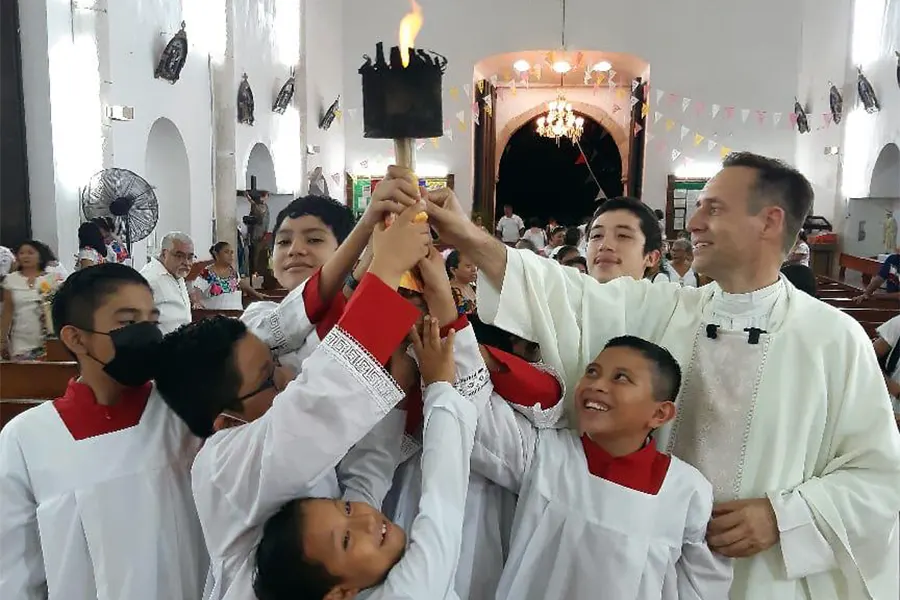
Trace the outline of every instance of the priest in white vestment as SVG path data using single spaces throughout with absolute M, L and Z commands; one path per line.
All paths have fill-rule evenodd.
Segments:
M 872 346 L 860 325 L 846 314 L 799 291 L 778 275 L 780 266 L 812 204 L 812 188 L 801 174 L 778 162 L 751 154 L 736 154 L 725 160 L 724 169 L 707 184 L 689 225 L 695 250 L 695 268 L 718 282 L 698 289 L 619 278 L 605 285 L 525 252 L 509 250 L 469 226 L 450 191 L 430 194 L 429 215 L 444 240 L 472 257 L 479 269 L 478 304 L 482 319 L 541 345 L 544 360 L 561 370 L 570 384 L 610 337 L 632 333 L 670 349 L 685 371 L 685 383 L 678 399 L 679 413 L 673 425 L 658 431 L 658 444 L 700 470 L 712 483 L 716 504 L 708 532 L 710 547 L 736 559 L 731 600 L 839 600 L 854 599 L 896 600 L 900 595 L 897 521 L 900 510 L 900 442 L 889 399 Z

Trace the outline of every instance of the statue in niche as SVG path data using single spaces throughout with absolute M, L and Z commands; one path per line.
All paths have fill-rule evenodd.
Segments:
M 248 77 L 245 72 L 242 77 L 242 81 L 239 87 L 237 99 L 238 122 L 252 126 L 254 123 L 254 102 L 253 93 L 248 81 Z
M 321 166 L 317 166 L 309 176 L 309 181 L 308 194 L 311 195 L 329 197 L 329 191 L 326 178 L 323 173 Z
M 292 69 L 290 77 L 282 86 L 273 104 L 272 111 L 278 114 L 283 114 L 288 106 L 290 105 L 295 89 L 295 83 L 294 74 Z
M 898 226 L 892 210 L 887 210 L 885 220 L 883 226 L 884 227 L 883 232 L 883 244 L 885 253 L 893 254 L 898 246 L 897 241 Z
M 188 47 L 185 29 L 186 24 L 182 21 L 181 28 L 166 45 L 155 69 L 154 77 L 163 79 L 174 85 L 179 79 L 181 70 L 183 69 L 188 53 Z
M 874 90 L 870 83 L 863 73 L 861 67 L 858 67 L 858 93 L 867 113 L 877 113 L 880 109 L 880 105 Z
M 835 124 L 840 124 L 842 119 L 843 105 L 843 99 L 841 94 L 837 87 L 832 84 L 829 93 L 829 101 L 832 117 Z
M 808 133 L 810 130 L 808 122 L 807 114 L 805 110 L 796 98 L 795 99 L 794 112 L 796 116 L 796 121 L 799 134 Z

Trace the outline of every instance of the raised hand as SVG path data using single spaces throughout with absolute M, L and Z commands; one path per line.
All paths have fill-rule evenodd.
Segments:
M 431 244 L 430 228 L 427 222 L 416 222 L 416 216 L 424 210 L 423 203 L 419 202 L 404 209 L 389 227 L 380 222 L 375 228 L 373 239 L 374 256 L 369 271 L 377 276 L 386 284 L 395 289 L 399 286 L 402 275 L 411 269 L 428 254 Z
M 407 207 L 415 204 L 421 200 L 419 189 L 414 175 L 409 170 L 398 167 L 390 167 L 385 178 L 374 189 L 370 203 L 360 221 L 372 231 L 379 223 L 383 222 L 388 215 L 400 213 Z
M 441 240 L 456 246 L 465 236 L 469 228 L 475 227 L 464 212 L 458 199 L 452 190 L 448 188 L 441 188 L 436 190 L 426 191 L 424 195 L 426 200 L 426 210 L 430 222 L 440 235 Z
M 434 317 L 426 316 L 423 323 L 421 337 L 414 327 L 410 334 L 414 351 L 418 359 L 420 372 L 423 382 L 426 386 L 439 381 L 444 381 L 452 383 L 455 379 L 455 362 L 453 348 L 455 333 L 452 329 L 444 341 L 440 339 L 440 325 Z
M 445 326 L 456 320 L 458 315 L 443 257 L 433 246 L 428 255 L 418 262 L 418 267 L 424 286 L 424 297 L 430 314 L 437 318 L 441 326 Z

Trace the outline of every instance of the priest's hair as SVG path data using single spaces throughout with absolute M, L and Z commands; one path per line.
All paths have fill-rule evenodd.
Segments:
M 681 386 L 682 376 L 681 368 L 676 360 L 668 350 L 656 344 L 635 336 L 626 335 L 613 338 L 603 348 L 629 348 L 638 352 L 651 363 L 653 375 L 652 380 L 653 395 L 655 400 L 659 402 L 674 401 L 678 394 Z
M 158 372 L 155 380 L 157 389 L 170 409 L 180 417 L 194 435 L 205 439 L 213 434 L 215 420 L 224 410 L 242 411 L 242 405 L 238 398 L 242 380 L 235 361 L 235 348 L 237 343 L 248 334 L 246 325 L 237 319 L 217 315 L 181 327 L 165 336 L 161 345 Z
M 329 197 L 310 195 L 296 198 L 278 213 L 273 230 L 277 234 L 283 222 L 287 218 L 295 219 L 308 215 L 315 216 L 322 220 L 325 225 L 330 228 L 338 243 L 342 244 L 354 226 L 354 217 L 350 208 Z
M 149 283 L 139 272 L 128 266 L 116 263 L 102 263 L 88 268 L 77 270 L 68 277 L 53 296 L 51 311 L 55 335 L 59 337 L 63 327 L 72 326 L 83 329 L 93 329 L 95 312 L 105 303 L 107 298 L 115 294 L 124 285 L 141 285 L 150 290 Z
M 255 554 L 255 571 L 253 581 L 253 589 L 258 600 L 321 600 L 337 585 L 341 584 L 341 579 L 331 574 L 324 565 L 309 558 L 303 550 L 304 504 L 312 498 L 293 500 L 286 504 L 274 515 L 266 521 L 261 539 Z
M 747 152 L 736 152 L 728 155 L 723 162 L 723 168 L 734 167 L 743 167 L 755 170 L 757 177 L 750 196 L 749 208 L 751 212 L 757 213 L 765 207 L 774 205 L 780 207 L 784 212 L 783 252 L 788 255 L 796 240 L 797 236 L 812 208 L 814 199 L 814 191 L 810 183 L 804 175 L 783 161 Z

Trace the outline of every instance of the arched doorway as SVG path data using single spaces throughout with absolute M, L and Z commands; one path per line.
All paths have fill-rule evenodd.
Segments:
M 249 189 L 251 184 L 250 177 L 255 175 L 257 179 L 257 189 L 266 190 L 274 193 L 277 189 L 276 182 L 276 174 L 273 160 L 268 148 L 265 144 L 259 142 L 253 146 L 248 157 L 245 172 L 245 185 Z
M 148 135 L 145 159 L 145 175 L 149 183 L 154 187 L 159 205 L 159 218 L 155 232 L 158 239 L 175 230 L 190 234 L 191 195 L 190 190 L 190 166 L 184 141 L 176 125 L 167 118 L 159 118 L 152 125 Z
M 515 212 L 527 222 L 529 218 L 539 218 L 543 224 L 552 216 L 565 225 L 577 225 L 592 214 L 596 207 L 599 189 L 590 172 L 594 173 L 606 198 L 623 194 L 622 171 L 622 158 L 616 141 L 602 125 L 585 115 L 584 131 L 580 143 L 587 160 L 581 154 L 577 146 L 564 139 L 557 145 L 554 140 L 540 136 L 536 131 L 536 118 L 531 119 L 514 133 L 503 150 L 499 165 L 496 198 L 496 214 L 501 215 L 504 204 L 512 205 Z
M 869 193 L 869 197 L 900 198 L 900 149 L 895 143 L 889 143 L 884 146 L 879 154 L 874 166 L 871 178 Z

